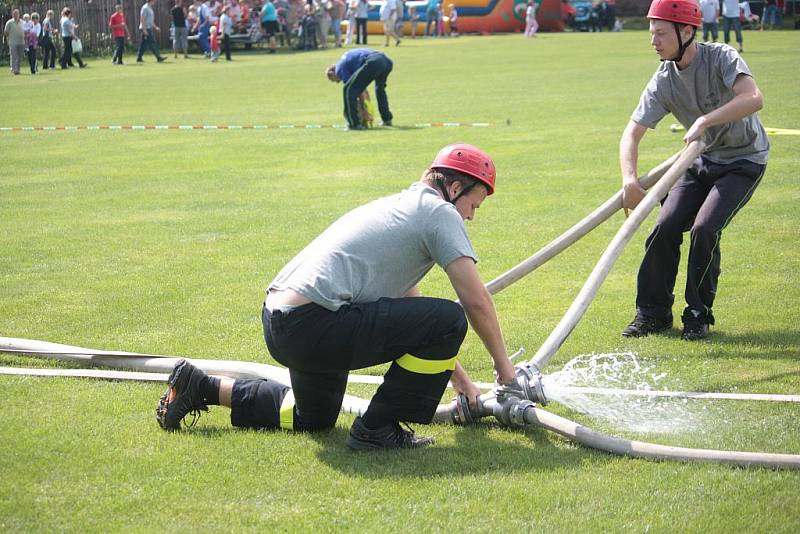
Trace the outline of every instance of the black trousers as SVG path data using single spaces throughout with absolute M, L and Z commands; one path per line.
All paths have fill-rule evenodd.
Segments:
M 456 356 L 466 334 L 467 322 L 462 306 L 448 300 L 419 297 L 393 299 L 383 298 L 375 302 L 342 306 L 338 311 L 330 311 L 315 304 L 309 304 L 286 311 L 263 309 L 262 318 L 265 340 L 272 357 L 289 368 L 294 404 L 288 419 L 295 430 L 313 431 L 333 428 L 340 410 L 350 370 L 392 362 L 363 417 L 384 421 L 430 422 L 451 376 Z M 233 390 L 231 420 L 234 426 L 253 428 L 286 427 L 286 397 L 290 392 L 286 386 L 265 380 L 236 380 Z M 285 413 L 281 425 L 281 411 Z
M 367 18 L 356 18 L 356 44 L 360 44 L 367 45 Z
M 228 34 L 225 34 L 222 39 L 222 48 L 225 54 L 226 60 L 231 60 L 231 53 L 230 38 Z
M 124 51 L 125 37 L 114 37 L 115 41 L 116 47 L 112 60 L 113 63 L 118 63 L 122 64 L 123 60 Z
M 63 36 L 62 38 L 64 45 L 64 49 L 63 54 L 60 60 L 60 65 L 62 69 L 68 68 L 72 63 L 72 45 L 73 37 L 69 36 Z
M 55 46 L 49 33 L 42 38 L 41 46 L 43 49 L 43 68 L 46 69 L 50 68 L 54 68 L 55 64 L 56 54 L 57 54 Z
M 37 70 L 37 48 L 31 47 L 27 51 L 28 58 L 30 69 L 32 74 L 35 74 Z
M 344 86 L 343 92 L 344 102 L 344 114 L 350 127 L 354 127 L 360 124 L 358 113 L 357 97 L 367 88 L 370 83 L 375 82 L 375 93 L 380 114 L 383 122 L 390 122 L 393 116 L 389 109 L 388 97 L 385 90 L 388 76 L 392 71 L 393 63 L 387 56 L 380 52 L 374 52 L 368 56 L 364 63 L 351 77 Z
M 680 259 L 680 249 L 685 231 L 690 230 L 690 243 L 685 297 L 687 305 L 682 316 L 714 324 L 712 309 L 717 289 L 721 261 L 720 246 L 722 232 L 739 210 L 748 202 L 763 176 L 766 166 L 742 160 L 727 164 L 717 164 L 701 156 L 678 181 L 664 201 L 654 229 L 646 241 L 645 254 L 638 273 L 637 311 L 649 317 L 670 317 L 674 298 L 673 292 Z

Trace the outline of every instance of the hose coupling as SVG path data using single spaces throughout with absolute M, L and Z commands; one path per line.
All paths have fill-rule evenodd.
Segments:
M 514 396 L 514 395 L 505 394 L 497 397 L 497 402 L 494 406 L 493 413 L 495 417 L 502 425 L 510 427 L 522 427 L 526 425 L 525 418 L 525 412 L 529 409 L 535 407 L 535 404 L 531 401 Z
M 543 375 L 540 371 L 534 364 L 528 362 L 517 366 L 517 380 L 524 382 L 525 394 L 525 398 L 538 404 L 544 406 L 549 403 L 544 393 L 542 382 Z
M 470 425 L 478 422 L 481 416 L 482 408 L 480 398 L 477 400 L 478 404 L 474 409 L 470 406 L 467 396 L 463 394 L 458 394 L 454 402 L 453 418 L 454 424 L 465 425 Z
M 498 398 L 506 395 L 510 395 L 536 403 L 543 406 L 548 404 L 542 385 L 542 375 L 536 366 L 529 363 L 515 365 L 516 372 L 514 380 L 510 383 L 499 385 L 495 388 L 495 393 Z

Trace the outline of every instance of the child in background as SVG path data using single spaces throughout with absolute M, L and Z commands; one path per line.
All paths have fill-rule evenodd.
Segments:
M 443 6 L 441 2 L 438 2 L 436 10 L 436 37 L 444 37 L 444 10 Z
M 216 62 L 220 54 L 220 50 L 219 39 L 218 33 L 216 25 L 212 25 L 210 29 L 210 37 L 211 59 L 212 62 Z
M 187 23 L 188 35 L 196 35 L 197 31 L 198 15 L 196 6 L 192 5 L 188 8 L 186 23 Z
M 458 35 L 458 13 L 455 5 L 451 3 L 448 5 L 450 13 L 449 16 L 450 36 L 457 37 Z
M 347 3 L 347 15 L 348 24 L 345 41 L 345 45 L 349 45 L 352 44 L 353 31 L 356 23 L 356 11 L 358 4 L 358 0 L 349 0 Z
M 24 13 L 21 18 L 21 25 L 23 32 L 25 51 L 26 57 L 28 50 L 28 40 L 27 36 L 31 31 L 33 25 L 31 21 L 30 13 Z
M 409 16 L 409 20 L 411 24 L 411 38 L 414 39 L 416 35 L 416 31 L 417 21 L 419 20 L 419 16 L 416 12 L 416 6 L 409 6 L 408 11 Z
M 373 128 L 373 122 L 376 111 L 375 106 L 370 97 L 369 91 L 365 90 L 358 98 L 359 110 L 359 116 L 360 124 L 364 125 L 367 128 Z
M 528 6 L 526 10 L 526 22 L 525 37 L 536 37 L 536 33 L 538 30 L 538 23 L 536 19 L 536 14 L 537 6 L 534 0 L 528 0 Z

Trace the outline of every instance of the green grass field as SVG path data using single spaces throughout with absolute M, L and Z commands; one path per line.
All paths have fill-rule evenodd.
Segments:
M 355 132 L 324 129 L 0 132 L 0 336 L 31 338 L 98 348 L 271 363 L 262 338 L 259 312 L 266 284 L 282 265 L 337 216 L 370 199 L 398 191 L 416 179 L 442 145 L 457 141 L 476 143 L 493 155 L 499 171 L 498 188 L 468 227 L 481 260 L 478 266 L 486 282 L 521 261 L 594 209 L 619 188 L 618 138 L 658 61 L 644 31 L 618 34 L 545 34 L 532 41 L 517 35 L 406 42 L 388 52 L 395 62 L 388 89 L 397 128 Z M 0 376 L 0 531 L 308 531 L 793 532 L 800 530 L 800 473 L 621 458 L 577 446 L 541 429 L 510 432 L 489 421 L 473 427 L 417 427 L 418 432 L 435 436 L 438 444 L 423 451 L 353 455 L 343 443 L 352 418 L 344 415 L 332 433 L 316 435 L 231 430 L 226 408 L 213 408 L 190 432 L 163 433 L 152 417 L 162 384 Z M 673 335 L 626 341 L 619 332 L 632 317 L 636 273 L 650 219 L 623 254 L 586 315 L 544 372 L 555 372 L 576 354 L 630 350 L 658 366 L 667 386 L 684 390 L 800 394 L 800 250 L 797 245 L 800 136 L 774 136 L 767 174 L 753 198 L 725 232 L 716 326 L 709 341 L 689 344 Z M 110 58 L 90 60 L 90 69 L 0 78 L 0 127 L 117 124 L 341 124 L 341 91 L 322 75 L 339 50 L 300 54 L 235 54 L 231 65 L 192 59 L 112 67 Z M 622 220 L 621 213 L 566 252 L 495 298 L 510 351 L 524 345 L 532 354 L 562 316 Z M 704 431 L 641 435 L 551 404 L 553 412 L 619 435 L 671 445 L 800 454 L 800 406 L 720 400 Z M 746 58 L 766 98 L 761 117 L 767 127 L 800 128 L 799 34 L 795 32 L 745 32 Z M 681 135 L 669 132 L 670 116 L 642 142 L 641 173 L 680 149 Z M 492 368 L 478 338 L 470 332 L 460 358 L 476 380 L 490 381 Z M 454 298 L 445 276 L 435 269 L 421 286 L 425 294 Z M 489 127 L 418 128 L 413 125 L 435 121 L 490 123 Z M 47 366 L 51 363 L 0 355 L 0 366 Z M 681 312 L 683 272 L 677 281 L 676 314 Z M 370 386 L 358 386 L 351 393 L 369 396 Z

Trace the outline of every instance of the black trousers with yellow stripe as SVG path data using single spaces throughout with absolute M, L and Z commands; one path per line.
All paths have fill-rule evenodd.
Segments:
M 233 390 L 231 420 L 235 426 L 254 428 L 286 428 L 311 431 L 332 428 L 340 410 L 350 370 L 391 362 L 390 367 L 364 415 L 365 420 L 388 422 L 397 421 L 430 423 L 455 365 L 455 358 L 467 332 L 467 321 L 461 306 L 449 300 L 419 297 L 395 299 L 383 298 L 375 302 L 346 305 L 333 312 L 313 303 L 286 310 L 262 310 L 265 341 L 273 357 L 289 368 L 292 388 L 265 380 L 236 380 Z

